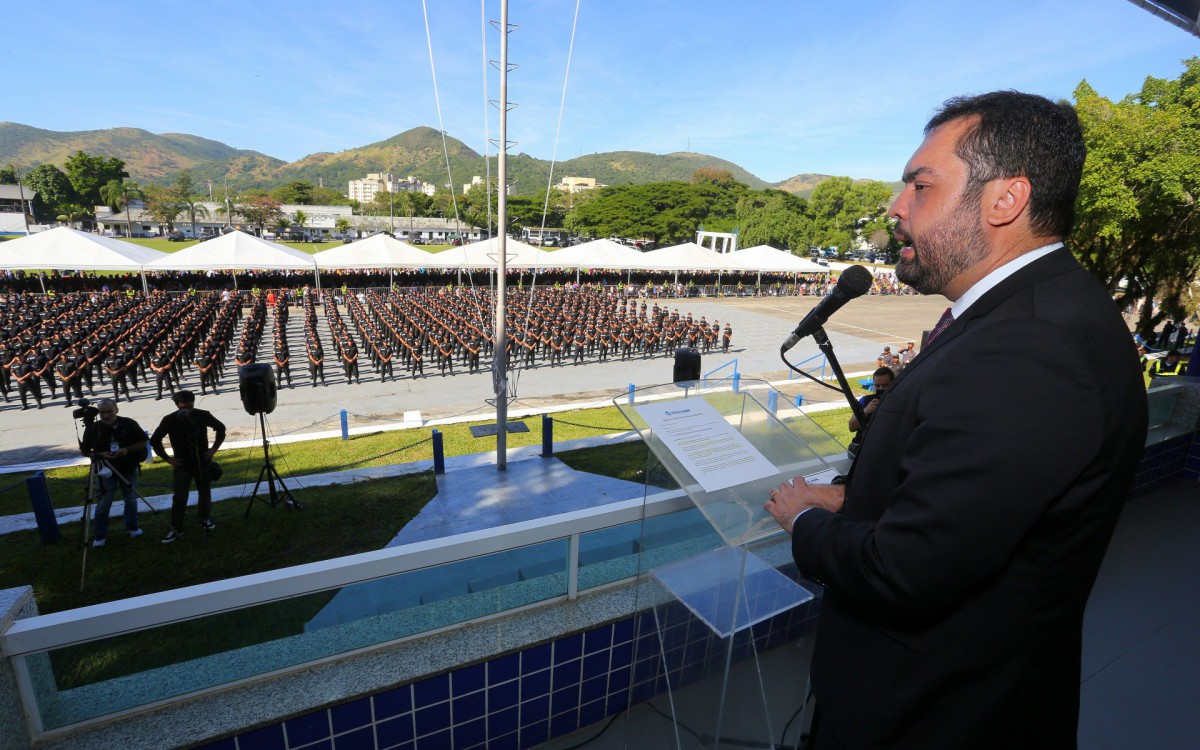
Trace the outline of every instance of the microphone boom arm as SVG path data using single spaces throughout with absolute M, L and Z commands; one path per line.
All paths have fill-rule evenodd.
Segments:
M 831 367 L 856 419 L 861 426 L 866 426 L 867 418 L 861 405 L 853 393 L 841 367 L 834 353 L 833 346 L 822 326 L 818 327 L 812 334 L 820 350 L 825 356 Z

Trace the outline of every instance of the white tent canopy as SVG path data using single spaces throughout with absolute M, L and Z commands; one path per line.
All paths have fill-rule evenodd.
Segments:
M 316 267 L 313 256 L 276 243 L 270 242 L 240 231 L 234 231 L 219 237 L 199 243 L 146 265 L 146 270 L 279 270 L 286 269 L 315 271 Z
M 821 266 L 811 261 L 774 248 L 768 245 L 759 245 L 740 249 L 726 256 L 730 263 L 737 269 L 745 271 L 755 271 L 771 273 L 785 272 L 790 273 L 828 273 L 830 268 Z
M 738 269 L 730 263 L 726 256 L 692 242 L 651 251 L 643 254 L 643 268 L 659 270 L 686 271 L 726 271 Z
M 59 269 L 118 271 L 138 271 L 151 262 L 168 256 L 164 253 L 132 243 L 76 230 L 68 227 L 57 228 L 0 243 L 0 269 Z
M 643 253 L 628 246 L 608 239 L 598 239 L 589 242 L 543 254 L 547 259 L 546 265 L 553 267 L 566 268 L 614 269 L 637 269 L 645 267 L 645 258 Z
M 425 251 L 385 234 L 381 233 L 352 243 L 316 253 L 312 257 L 320 269 L 374 268 L 423 268 L 437 266 L 437 255 Z
M 439 268 L 452 269 L 481 268 L 488 269 L 497 269 L 499 253 L 498 248 L 499 238 L 492 238 L 484 241 L 472 243 L 431 255 L 433 259 L 431 266 Z M 507 239 L 506 248 L 507 268 L 512 269 L 550 267 L 554 265 L 551 260 L 553 254 L 517 240 Z

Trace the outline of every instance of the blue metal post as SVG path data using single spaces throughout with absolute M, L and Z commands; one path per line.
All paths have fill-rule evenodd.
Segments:
M 541 456 L 544 458 L 549 458 L 553 456 L 553 419 L 547 414 L 542 414 L 542 451 Z
M 628 384 L 628 401 L 629 405 L 634 405 L 634 400 L 635 384 Z
M 48 486 L 44 472 L 39 471 L 26 479 L 26 484 L 39 533 L 46 544 L 56 542 L 60 537 L 58 525 L 52 506 Z
M 735 393 L 739 392 L 740 380 L 740 375 L 736 370 L 732 377 L 732 386 Z
M 433 455 L 435 475 L 445 475 L 445 460 L 443 444 L 443 435 L 438 429 L 432 429 Z
M 349 440 L 348 429 L 348 414 L 346 410 L 342 408 L 340 415 L 341 434 L 343 440 Z
M 768 391 L 768 401 L 767 408 L 771 414 L 776 414 L 778 407 L 778 392 L 774 390 Z
M 802 394 L 798 394 L 795 398 L 795 406 L 798 408 L 803 405 L 804 397 Z

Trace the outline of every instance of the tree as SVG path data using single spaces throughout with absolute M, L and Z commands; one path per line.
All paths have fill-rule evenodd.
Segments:
M 813 223 L 807 212 L 807 202 L 798 196 L 778 190 L 767 190 L 747 194 L 738 201 L 736 215 L 740 228 L 739 245 L 747 247 L 762 244 L 783 248 L 805 248 L 810 244 L 813 236 Z
M 891 196 L 891 188 L 885 183 L 875 181 L 856 183 L 848 177 L 833 177 L 819 183 L 813 191 L 809 204 L 810 212 L 814 225 L 813 244 L 837 247 L 843 253 L 854 245 L 856 239 L 860 234 L 868 236 L 877 229 L 884 228 L 888 225 L 887 209 Z
M 89 206 L 102 204 L 106 202 L 101 193 L 102 188 L 114 180 L 120 181 L 129 176 L 124 161 L 115 157 L 111 158 L 91 156 L 82 151 L 78 151 L 65 163 L 65 172 L 81 203 Z
M 248 225 L 259 228 L 260 232 L 269 224 L 283 215 L 280 202 L 268 196 L 254 195 L 239 205 L 238 212 L 246 221 Z
M 351 221 L 345 217 L 341 217 L 335 221 L 334 228 L 337 233 L 343 237 L 347 235 L 352 227 Z
M 305 181 L 293 181 L 283 186 L 277 187 L 271 191 L 271 196 L 283 204 L 313 205 L 313 193 L 316 188 L 312 183 Z
M 22 181 L 27 189 L 37 194 L 33 201 L 35 216 L 57 216 L 64 204 L 77 202 L 77 195 L 67 176 L 52 164 L 42 164 L 27 172 Z
M 100 191 L 101 200 L 115 211 L 125 209 L 127 224 L 127 237 L 132 237 L 131 217 L 130 210 L 132 202 L 145 199 L 144 193 L 137 183 L 114 179 L 103 186 Z
M 290 230 L 292 225 L 291 220 L 284 215 L 281 215 L 275 219 L 271 227 L 276 234 L 276 238 L 280 238 Z
M 18 176 L 16 167 L 11 164 L 0 168 L 0 184 L 14 185 L 18 184 Z
M 293 220 L 301 229 L 302 237 L 307 240 L 307 233 L 304 231 L 306 222 L 310 219 L 308 214 L 302 210 L 296 210 L 293 215 Z
M 1166 317 L 1178 319 L 1185 315 L 1184 297 L 1200 268 L 1200 58 L 1187 59 L 1180 79 L 1166 80 L 1147 77 L 1140 92 L 1115 103 L 1098 95 L 1086 81 L 1081 82 L 1074 94 L 1088 152 L 1076 207 L 1077 221 L 1070 243 L 1083 265 L 1113 292 L 1117 303 L 1126 310 L 1142 299 L 1147 300 L 1136 327 L 1146 336 Z M 1162 303 L 1157 310 L 1149 301 L 1156 298 Z
M 59 213 L 56 217 L 56 221 L 71 226 L 78 222 L 81 228 L 84 223 L 94 218 L 92 210 L 79 204 L 66 203 L 59 206 Z
M 148 186 L 143 190 L 145 210 L 160 229 L 161 234 L 164 228 L 170 230 L 174 229 L 174 223 L 183 209 L 175 189 L 155 186 Z
M 182 193 L 176 193 L 176 197 L 180 210 L 189 217 L 192 230 L 192 236 L 197 237 L 196 224 L 198 216 L 207 218 L 209 214 L 208 210 L 201 202 L 203 197 Z

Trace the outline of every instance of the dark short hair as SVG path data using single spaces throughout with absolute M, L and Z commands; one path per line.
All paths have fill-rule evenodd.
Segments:
M 946 123 L 965 118 L 975 118 L 974 122 L 956 144 L 956 155 L 968 165 L 969 182 L 964 198 L 979 199 L 985 183 L 992 180 L 1023 176 L 1031 182 L 1030 226 L 1042 236 L 1066 237 L 1071 231 L 1075 216 L 1075 204 L 1086 154 L 1086 149 L 1076 112 L 1068 102 L 1056 103 L 1044 97 L 1015 91 L 999 91 L 971 97 L 958 97 L 948 100 L 925 127 L 926 134 Z
M 895 372 L 891 368 L 886 366 L 881 366 L 873 373 L 872 377 L 882 376 L 886 376 L 892 379 L 896 378 L 895 377 Z
M 182 390 L 174 393 L 172 397 L 173 402 L 177 404 L 180 403 L 195 403 L 195 396 L 193 392 L 186 390 Z

